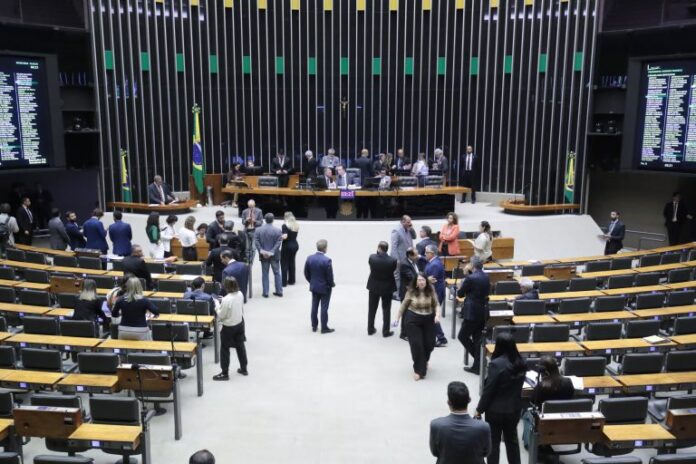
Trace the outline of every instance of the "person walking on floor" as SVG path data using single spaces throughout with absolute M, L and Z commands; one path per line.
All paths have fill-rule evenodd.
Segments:
M 328 312 L 332 289 L 335 285 L 331 259 L 326 254 L 328 244 L 325 239 L 320 239 L 316 245 L 317 251 L 314 255 L 310 255 L 305 262 L 304 273 L 306 279 L 310 285 L 310 291 L 312 294 L 311 317 L 311 323 L 313 332 L 317 332 L 319 323 L 318 314 L 319 306 L 321 303 L 321 334 L 331 333 L 336 330 L 328 326 Z
M 433 245 L 426 247 L 425 258 L 427 262 L 423 272 L 431 285 L 433 286 L 437 299 L 439 305 L 442 306 L 446 296 L 446 286 L 444 265 L 437 255 L 437 247 Z M 434 326 L 436 340 L 435 347 L 447 347 L 448 341 L 442 329 L 441 325 L 438 321 Z
M 367 283 L 367 288 L 369 292 L 368 313 L 368 335 L 372 335 L 377 332 L 374 325 L 377 309 L 380 299 L 382 303 L 383 319 L 382 331 L 383 337 L 389 337 L 393 335 L 393 331 L 390 330 L 392 296 L 396 289 L 396 283 L 394 277 L 394 272 L 397 266 L 397 260 L 387 254 L 389 245 L 384 240 L 378 243 L 377 253 L 370 255 L 368 262 L 370 268 L 370 272 Z
M 487 317 L 487 307 L 490 290 L 490 279 L 483 271 L 483 263 L 480 258 L 474 256 L 464 270 L 468 275 L 462 282 L 456 294 L 460 298 L 465 297 L 462 311 L 464 320 L 458 335 L 458 339 L 473 359 L 472 367 L 466 367 L 465 371 L 479 375 L 480 365 L 481 338 Z
M 397 260 L 397 267 L 394 273 L 397 288 L 400 288 L 400 279 L 399 264 L 406 260 L 406 251 L 414 246 L 413 241 L 416 237 L 416 233 L 412 225 L 412 220 L 407 214 L 401 217 L 400 224 L 392 230 L 390 239 L 391 243 L 391 250 L 390 255 Z M 396 291 L 393 296 L 394 299 L 398 299 L 398 294 Z
M 230 348 L 235 348 L 240 366 L 237 372 L 242 375 L 248 376 L 247 366 L 248 362 L 245 346 L 245 342 L 244 299 L 237 281 L 234 277 L 226 277 L 224 281 L 224 288 L 227 293 L 222 300 L 218 310 L 218 322 L 221 326 L 220 337 L 220 358 L 221 372 L 212 378 L 216 381 L 229 381 Z
M 299 225 L 295 217 L 292 212 L 286 212 L 284 216 L 285 221 L 281 228 L 283 241 L 281 251 L 281 265 L 282 283 L 283 287 L 290 285 L 296 284 L 296 255 L 299 249 L 299 245 L 297 241 L 297 237 L 299 229 Z
M 267 213 L 264 217 L 265 224 L 255 231 L 254 238 L 255 247 L 258 251 L 262 269 L 262 293 L 264 298 L 268 298 L 269 288 L 269 270 L 272 268 L 274 276 L 275 292 L 273 294 L 279 297 L 283 296 L 282 280 L 280 270 L 280 249 L 282 242 L 282 231 L 273 225 L 274 217 L 273 213 Z
M 400 319 L 405 316 L 405 326 L 413 362 L 414 380 L 418 381 L 426 377 L 430 357 L 435 345 L 435 337 L 434 324 L 440 321 L 439 306 L 435 292 L 425 275 L 421 273 L 413 282 L 406 294 L 394 325 L 398 326 Z

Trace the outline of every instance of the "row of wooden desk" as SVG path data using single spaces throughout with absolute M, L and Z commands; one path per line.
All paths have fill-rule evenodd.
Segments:
M 50 256 L 56 256 L 75 257 L 76 255 L 75 251 L 63 250 L 57 250 L 21 244 L 15 244 L 15 248 L 20 249 L 18 250 L 40 253 Z M 174 262 L 174 265 L 181 264 L 198 264 L 202 265 L 202 261 L 192 261 L 178 260 Z M 164 262 L 164 260 L 145 257 L 144 260 L 151 263 L 158 262 Z

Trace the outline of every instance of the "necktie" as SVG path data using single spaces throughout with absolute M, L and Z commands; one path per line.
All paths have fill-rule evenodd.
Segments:
M 467 171 L 471 171 L 472 169 L 472 155 L 471 153 L 467 155 L 467 159 L 466 168 Z
M 28 208 L 25 207 L 26 212 L 28 216 L 30 224 L 31 223 L 33 223 L 33 216 L 31 212 Z
M 673 222 L 677 222 L 677 216 L 678 206 L 678 202 L 674 202 L 673 205 L 673 216 L 672 220 Z
M 158 187 L 162 203 L 163 202 L 165 202 L 165 198 L 162 186 L 160 185 L 158 185 Z

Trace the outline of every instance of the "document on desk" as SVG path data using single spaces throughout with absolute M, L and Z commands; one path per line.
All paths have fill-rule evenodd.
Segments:
M 584 382 L 582 377 L 572 376 L 567 376 L 572 382 L 573 386 L 575 390 L 583 390 L 584 388 Z
M 533 370 L 529 370 L 526 372 L 525 379 L 525 383 L 526 383 L 532 387 L 534 387 L 536 384 L 539 377 L 539 373 L 537 371 Z
M 653 344 L 659 344 L 666 343 L 670 341 L 668 338 L 656 335 L 652 335 L 652 336 L 643 337 L 643 340 L 648 343 Z

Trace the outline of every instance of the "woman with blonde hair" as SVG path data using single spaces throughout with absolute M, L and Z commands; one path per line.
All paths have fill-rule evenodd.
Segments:
M 492 256 L 492 237 L 490 224 L 486 221 L 481 221 L 479 229 L 479 234 L 476 239 L 472 242 L 475 256 L 479 257 L 483 263 L 491 260 Z
M 184 261 L 197 261 L 197 255 L 196 250 L 197 238 L 196 233 L 194 228 L 195 224 L 195 216 L 188 216 L 185 220 L 183 228 L 179 229 L 178 234 L 179 241 L 181 242 L 182 248 L 182 257 Z
M 131 340 L 150 340 L 151 336 L 146 317 L 148 312 L 152 314 L 156 317 L 160 315 L 156 305 L 143 296 L 143 289 L 140 279 L 136 277 L 131 277 L 126 281 L 124 294 L 115 304 L 112 312 L 113 322 L 119 324 L 118 335 L 118 339 Z
M 97 291 L 97 286 L 95 281 L 91 279 L 85 279 L 83 282 L 83 290 L 79 293 L 71 319 L 74 320 L 87 320 L 97 324 L 98 318 L 102 320 L 105 328 L 109 326 L 109 319 L 102 310 L 102 301 L 98 298 Z
M 293 213 L 291 212 L 285 212 L 284 217 L 285 222 L 282 226 L 283 240 L 281 251 L 281 265 L 282 283 L 283 287 L 290 285 L 294 285 L 296 281 L 296 267 L 295 263 L 296 255 L 299 249 L 299 245 L 297 241 L 297 237 L 299 229 L 299 225 Z
M 438 251 L 440 256 L 460 256 L 459 239 L 460 228 L 458 224 L 458 217 L 456 213 L 451 212 L 446 215 L 447 222 L 442 226 L 439 237 L 439 246 Z

